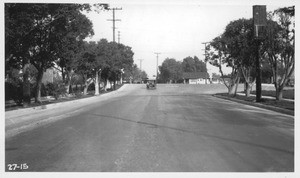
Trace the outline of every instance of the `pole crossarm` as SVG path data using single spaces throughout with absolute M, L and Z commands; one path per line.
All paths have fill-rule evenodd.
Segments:
M 112 10 L 113 12 L 113 19 L 107 19 L 107 21 L 112 21 L 113 23 L 113 42 L 115 42 L 115 28 L 116 30 L 115 23 L 117 21 L 122 21 L 119 19 L 115 19 L 115 10 L 122 10 L 122 8 L 108 8 L 108 10 Z

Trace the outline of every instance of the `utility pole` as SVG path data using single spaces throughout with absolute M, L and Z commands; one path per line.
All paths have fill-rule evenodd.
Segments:
M 118 31 L 118 42 L 120 45 L 120 31 Z
M 261 76 L 260 57 L 260 46 L 262 38 L 264 35 L 264 29 L 263 29 L 266 25 L 267 24 L 266 13 L 266 5 L 257 5 L 253 6 L 253 25 L 255 30 L 254 31 L 254 37 L 256 41 L 256 62 L 255 60 L 256 68 L 256 102 L 260 102 L 261 100 L 262 95 L 261 92 L 262 88 L 261 87 Z
M 207 55 L 206 44 L 211 43 L 209 42 L 203 42 L 202 44 L 206 45 L 205 46 L 205 50 L 204 48 L 205 54 L 204 53 L 205 57 L 205 67 L 206 71 L 205 78 L 205 84 L 207 84 Z
M 113 12 L 113 19 L 108 19 L 108 21 L 112 21 L 113 23 L 113 42 L 115 42 L 115 28 L 116 30 L 115 23 L 117 21 L 122 21 L 119 19 L 115 19 L 115 10 L 122 10 L 122 8 L 110 8 L 107 10 L 112 10 Z
M 142 72 L 142 61 L 145 59 L 138 59 L 140 62 L 140 69 Z
M 162 54 L 158 52 L 153 53 L 156 54 L 157 61 L 156 72 L 156 78 L 158 78 L 158 58 L 159 54 Z

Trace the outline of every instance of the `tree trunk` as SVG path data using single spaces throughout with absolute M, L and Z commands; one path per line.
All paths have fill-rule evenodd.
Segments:
M 65 72 L 63 67 L 61 67 L 62 79 L 64 82 L 65 80 Z
M 109 81 L 110 83 L 110 89 L 113 90 L 113 84 L 112 83 L 114 82 Z
M 70 81 L 68 76 L 68 80 L 67 83 L 65 87 L 67 95 L 68 94 L 70 94 L 70 90 L 71 80 Z
M 64 82 L 66 84 L 65 89 L 66 87 L 66 93 L 69 94 L 70 94 L 71 83 L 72 77 L 74 73 L 74 71 L 73 70 L 65 72 L 67 73 L 67 77 L 66 80 L 68 81 Z M 65 81 L 65 80 L 66 79 L 62 80 Z
M 36 86 L 35 102 L 37 103 L 41 103 L 41 88 L 42 84 L 43 72 L 44 74 L 43 70 L 39 70 L 38 73 L 36 83 L 37 81 Z
M 72 83 L 70 81 L 69 89 L 69 93 L 74 93 L 73 90 Z
M 246 97 L 249 97 L 250 96 L 251 88 L 248 82 L 246 82 L 245 85 L 246 85 L 245 92 Z
M 236 77 L 235 79 L 231 79 L 231 82 L 234 82 L 232 83 L 230 83 L 227 88 L 228 88 L 228 94 L 231 95 L 236 96 L 237 91 L 240 78 L 241 77 Z
M 230 95 L 234 95 L 235 91 L 235 85 L 230 85 L 228 88 L 228 94 Z
M 83 95 L 87 95 L 87 91 L 88 87 L 87 82 L 85 82 L 84 90 L 83 91 Z
M 89 85 L 93 83 L 93 80 L 91 79 L 86 79 L 85 82 L 84 90 L 83 95 L 87 95 L 87 93 Z
M 95 94 L 93 95 L 99 95 L 99 80 L 98 75 L 99 77 L 99 73 L 96 69 L 95 76 L 96 74 L 95 83 Z
M 86 73 L 83 77 L 85 82 L 84 84 L 83 95 L 87 95 L 88 88 L 91 83 L 91 82 L 88 81 Z
M 105 93 L 107 90 L 107 79 L 104 79 L 104 86 L 103 86 Z
M 234 95 L 235 97 L 237 92 L 240 79 L 240 77 L 238 77 L 236 83 L 235 81 L 235 86 Z
M 114 83 L 113 89 L 114 88 L 115 91 L 116 89 L 116 80 L 115 79 L 113 83 Z
M 278 101 L 282 100 L 283 96 L 283 88 L 281 87 L 277 87 L 276 90 L 276 100 L 280 100 Z
M 250 96 L 250 88 L 251 90 L 250 85 L 250 75 L 249 77 L 250 73 L 250 70 L 244 69 L 244 67 L 241 67 L 242 74 L 245 80 L 245 87 L 244 91 L 247 98 L 248 97 Z
M 279 84 L 278 77 L 277 73 L 278 75 L 277 62 L 274 62 L 272 66 L 273 66 L 272 69 L 273 76 L 274 80 L 274 84 L 276 91 L 276 100 L 279 100 L 279 92 L 280 94 L 279 89 Z
M 23 107 L 27 107 L 31 102 L 31 94 L 30 89 L 29 72 L 29 68 L 30 64 L 28 59 L 24 59 L 23 64 Z

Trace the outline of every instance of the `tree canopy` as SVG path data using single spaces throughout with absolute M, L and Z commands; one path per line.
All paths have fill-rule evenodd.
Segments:
M 182 71 L 185 72 L 207 72 L 206 66 L 205 62 L 198 60 L 200 59 L 196 56 L 193 57 L 193 58 L 189 56 L 189 57 L 184 58 L 181 65 L 182 65 Z

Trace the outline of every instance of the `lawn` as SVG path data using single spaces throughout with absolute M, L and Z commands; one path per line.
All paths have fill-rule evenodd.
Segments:
M 294 89 L 287 89 L 289 90 L 284 90 L 283 93 L 283 98 L 288 99 L 294 99 L 295 92 Z M 276 95 L 276 91 L 272 90 L 262 90 L 262 96 L 270 96 L 275 97 Z M 253 91 L 250 93 L 256 95 L 256 91 Z

